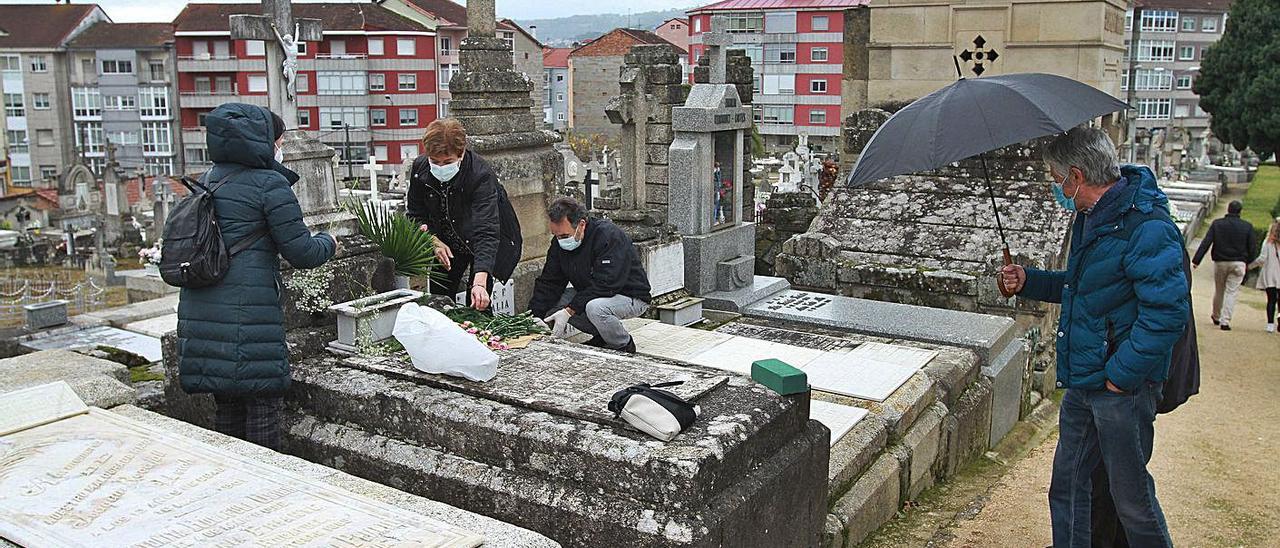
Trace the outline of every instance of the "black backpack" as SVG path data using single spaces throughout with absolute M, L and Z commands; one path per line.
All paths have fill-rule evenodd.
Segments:
M 208 187 L 203 182 L 208 172 L 198 181 L 185 176 L 180 180 L 192 192 L 176 204 L 165 223 L 163 238 L 163 246 L 159 268 L 161 278 L 171 286 L 196 289 L 218 285 L 226 275 L 232 257 L 251 246 L 268 232 L 265 227 L 253 232 L 229 248 L 225 245 L 215 212 L 213 194 L 239 171 L 226 175 L 215 185 Z

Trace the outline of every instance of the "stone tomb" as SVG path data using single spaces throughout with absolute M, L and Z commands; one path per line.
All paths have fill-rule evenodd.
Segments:
M 64 382 L 0 395 L 0 409 L 23 409 L 21 416 L 6 412 L 0 427 L 0 493 L 0 537 L 24 546 L 156 546 L 216 543 L 225 545 L 388 546 L 475 547 L 485 542 L 483 536 L 413 512 L 157 428 L 123 415 L 84 405 Z

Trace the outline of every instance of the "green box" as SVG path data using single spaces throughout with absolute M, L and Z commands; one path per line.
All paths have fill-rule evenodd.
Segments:
M 788 395 L 807 392 L 809 388 L 806 373 L 778 359 L 767 359 L 753 362 L 751 372 L 752 379 L 782 395 Z

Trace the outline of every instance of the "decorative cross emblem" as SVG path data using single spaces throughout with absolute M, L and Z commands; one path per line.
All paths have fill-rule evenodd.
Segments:
M 960 53 L 959 58 L 972 65 L 970 70 L 977 76 L 981 76 L 986 70 L 984 63 L 993 63 L 998 59 L 999 55 L 997 51 L 989 48 L 985 48 L 986 40 L 979 34 L 973 41 L 974 48 L 973 51 L 966 49 Z

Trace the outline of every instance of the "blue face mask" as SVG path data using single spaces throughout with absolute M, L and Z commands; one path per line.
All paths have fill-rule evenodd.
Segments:
M 1069 173 L 1060 183 L 1051 184 L 1055 197 L 1055 199 L 1060 206 L 1068 211 L 1076 212 L 1075 196 L 1067 197 L 1064 192 L 1063 187 L 1069 177 Z M 1075 194 L 1078 195 L 1079 188 Z
M 557 238 L 558 245 L 565 251 L 573 251 L 581 245 L 581 240 L 577 239 L 576 234 L 565 238 Z
M 447 182 L 456 176 L 460 169 L 461 160 L 450 164 L 443 165 L 439 165 L 429 162 L 430 171 L 435 178 L 441 182 Z

